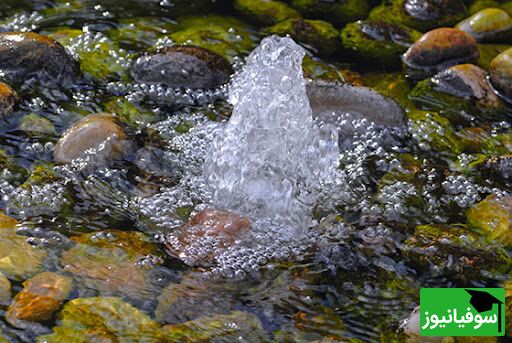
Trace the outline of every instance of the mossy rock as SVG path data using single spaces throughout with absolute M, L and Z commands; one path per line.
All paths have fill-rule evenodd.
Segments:
M 4 306 L 9 304 L 11 299 L 11 284 L 8 278 L 1 272 L 0 273 L 0 306 Z M 0 338 L 1 336 L 1 331 L 0 333 Z M 1 338 L 0 341 L 1 343 Z
M 177 24 L 173 21 L 167 18 L 147 17 L 136 17 L 134 18 L 126 18 L 119 21 L 120 26 L 114 29 L 107 31 L 106 34 L 117 44 L 122 47 L 126 47 L 131 49 L 144 50 L 154 45 L 161 38 L 175 31 Z
M 322 56 L 328 56 L 336 52 L 339 47 L 338 32 L 330 23 L 320 20 L 299 19 L 295 18 L 283 21 L 265 30 L 266 32 L 283 36 L 289 35 L 297 41 L 312 47 L 318 51 Z
M 250 20 L 261 25 L 273 25 L 291 18 L 300 18 L 301 16 L 297 11 L 290 7 L 285 2 L 270 0 L 235 0 L 234 3 L 235 9 Z
M 127 74 L 130 57 L 130 55 L 116 43 L 101 33 L 95 34 L 87 32 L 83 32 L 79 34 L 79 30 L 72 30 L 65 28 L 62 31 L 56 30 L 49 35 L 54 38 L 69 49 L 80 61 L 80 70 L 86 75 L 96 80 L 105 82 L 109 81 L 128 80 Z
M 289 0 L 291 6 L 295 8 L 303 15 L 308 18 L 310 18 L 326 20 L 336 25 L 342 25 L 366 17 L 370 9 L 369 5 L 367 0 L 356 0 L 334 1 L 312 0 Z
M 119 117 L 120 121 L 133 127 L 143 127 L 160 119 L 156 114 L 148 110 L 142 108 L 130 102 L 124 97 L 114 97 L 104 104 L 104 112 L 115 114 Z
M 247 55 L 253 50 L 256 45 L 256 36 L 254 31 L 242 22 L 234 18 L 218 16 L 206 16 L 204 17 L 191 17 L 180 20 L 175 32 L 169 35 L 174 43 L 179 44 L 194 45 L 214 52 L 226 58 L 231 62 L 236 57 L 241 57 Z
M 421 37 L 421 33 L 404 25 L 397 23 L 391 23 L 375 20 L 368 20 L 366 21 L 359 21 L 346 25 L 341 32 L 341 41 L 344 48 L 350 51 L 356 56 L 365 60 L 367 63 L 378 64 L 390 67 L 396 67 L 401 65 L 401 56 L 408 48 L 413 43 Z
M 500 196 L 491 195 L 467 210 L 467 222 L 469 227 L 485 236 L 489 242 L 494 242 L 501 243 L 510 248 L 512 247 L 512 197 L 508 195 Z
M 20 187 L 29 190 L 33 185 L 41 186 L 50 183 L 61 181 L 63 180 L 62 177 L 58 176 L 53 169 L 53 165 L 39 164 L 34 166 L 29 177 Z
M 428 1 L 438 4 L 437 13 L 432 13 L 426 16 L 418 13 L 417 17 L 412 16 L 406 9 L 406 3 L 409 1 L 414 5 L 418 6 L 420 10 L 429 10 L 428 6 L 421 7 L 425 5 L 425 1 L 415 3 L 410 0 L 392 0 L 388 1 L 384 1 L 376 7 L 372 9 L 368 16 L 368 19 L 375 20 L 380 20 L 393 23 L 400 23 L 422 32 L 425 32 L 438 27 L 451 27 L 466 17 L 466 12 L 462 3 L 458 0 L 452 1 Z M 452 2 L 452 8 L 443 7 L 442 4 Z M 426 19 L 421 19 L 422 16 Z
M 483 69 L 488 70 L 491 63 L 494 58 L 506 50 L 512 47 L 511 45 L 503 44 L 479 44 L 478 46 L 480 53 L 479 59 L 476 64 Z
M 468 15 L 472 15 L 484 9 L 489 8 L 496 8 L 500 6 L 499 1 L 493 0 L 476 0 L 471 3 L 471 4 L 468 9 Z
M 396 101 L 406 110 L 412 110 L 416 107 L 413 101 L 408 97 L 412 89 L 409 82 L 401 72 L 390 72 L 388 73 L 372 73 L 364 74 L 363 80 L 364 84 L 383 95 L 392 98 Z
M 469 74 L 465 74 L 459 83 L 453 81 L 457 77 L 457 73 L 449 73 L 453 70 L 462 70 L 464 66 L 472 66 L 468 64 L 453 67 L 439 74 L 432 78 L 421 81 L 417 84 L 409 95 L 410 99 L 415 102 L 419 109 L 436 111 L 447 118 L 454 123 L 463 123 L 471 121 L 473 116 L 482 120 L 497 120 L 504 119 L 511 111 L 504 102 L 497 97 L 489 86 L 485 78 L 485 75 L 481 75 L 481 79 L 476 80 L 470 79 L 473 75 Z M 452 83 L 445 86 L 442 82 L 444 79 Z M 454 84 L 461 88 L 453 88 Z
M 40 272 L 43 268 L 43 261 L 47 255 L 46 251 L 31 245 L 27 242 L 27 237 L 17 235 L 15 226 L 17 222 L 13 219 L 0 213 L 0 271 L 10 279 L 21 281 L 26 279 Z
M 489 243 L 484 237 L 473 233 L 462 225 L 425 225 L 416 227 L 412 236 L 405 241 L 402 250 L 407 260 L 419 271 L 429 270 L 439 275 L 451 275 L 467 281 L 481 278 L 484 271 L 503 274 L 508 273 L 512 267 L 512 259 L 505 250 L 498 245 Z M 452 263 L 446 263 L 449 258 Z
M 408 113 L 410 121 L 410 127 L 413 138 L 417 141 L 421 148 L 427 150 L 432 149 L 439 152 L 445 152 L 451 154 L 459 154 L 463 149 L 463 144 L 453 129 L 449 120 L 441 116 L 438 113 L 434 112 L 415 110 Z
M 335 66 L 324 61 L 320 59 L 307 55 L 303 58 L 302 66 L 304 77 L 314 80 L 321 80 L 335 82 L 349 83 L 353 85 L 361 85 L 362 81 L 359 74 L 348 69 L 340 69 Z
M 512 153 L 512 133 L 508 132 L 506 133 L 500 133 L 488 136 L 482 143 L 481 148 L 481 152 L 487 154 L 500 155 L 504 155 Z
M 29 136 L 36 136 L 47 137 L 56 136 L 57 132 L 52 122 L 46 118 L 38 115 L 34 113 L 31 113 L 24 116 L 21 120 L 19 125 L 19 129 Z
M 19 184 L 20 180 L 24 180 L 28 174 L 26 170 L 15 162 L 12 157 L 8 155 L 6 151 L 0 148 L 0 179 L 15 183 L 15 184 Z
M 60 319 L 57 326 L 53 328 L 53 333 L 48 335 L 38 337 L 38 342 L 53 343 L 75 342 L 79 343 L 94 342 L 162 342 L 162 337 L 159 324 L 154 321 L 145 313 L 118 298 L 112 297 L 94 297 L 90 298 L 79 298 L 67 302 L 59 315 Z
M 216 315 L 209 317 L 202 317 L 195 320 L 179 324 L 162 326 L 162 334 L 168 342 L 220 342 L 235 341 L 258 342 L 268 341 L 270 338 L 263 328 L 261 323 L 256 316 L 245 312 L 235 311 L 226 315 Z

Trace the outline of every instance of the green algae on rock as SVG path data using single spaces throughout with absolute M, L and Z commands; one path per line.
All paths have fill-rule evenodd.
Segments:
M 203 48 L 192 46 L 182 45 L 184 46 L 175 46 L 161 49 L 154 53 L 147 53 L 136 59 L 131 68 L 130 73 L 131 77 L 137 82 L 149 84 L 163 84 L 172 88 L 203 89 L 214 89 L 228 82 L 233 70 L 228 61 L 223 57 L 213 52 Z
M 109 160 L 119 158 L 123 153 L 124 148 L 122 142 L 127 137 L 124 131 L 116 122 L 116 117 L 112 115 L 102 113 L 100 114 L 92 114 L 85 117 L 66 131 L 56 144 L 53 156 L 55 162 L 63 164 L 71 162 L 74 159 L 84 155 L 88 149 L 98 149 L 101 145 L 105 146 L 94 156 L 102 159 Z
M 53 343 L 62 342 L 81 342 L 85 343 L 94 341 L 101 342 L 107 341 L 128 342 L 163 342 L 159 324 L 154 321 L 145 313 L 118 298 L 112 297 L 93 297 L 91 298 L 80 298 L 72 300 L 66 303 L 59 315 L 58 325 L 53 328 L 53 333 L 48 335 L 38 337 L 38 342 Z
M 11 284 L 8 278 L 0 271 L 0 306 L 4 305 L 8 305 L 11 299 Z
M 464 63 L 472 63 L 477 61 L 479 56 L 479 51 L 476 40 L 469 34 L 461 30 L 450 28 L 439 28 L 426 33 L 407 50 L 403 57 L 403 61 L 407 69 L 408 76 L 415 80 L 419 80 L 457 64 Z
M 0 213 L 0 270 L 4 275 L 13 280 L 22 281 L 34 275 L 42 270 L 44 260 L 48 253 L 40 248 L 34 247 L 27 242 L 27 237 L 17 235 L 15 225 L 18 223 L 13 219 Z
M 255 31 L 239 20 L 231 17 L 224 17 L 211 15 L 203 17 L 192 17 L 181 19 L 178 24 L 176 31 L 168 36 L 175 44 L 184 44 L 197 46 L 214 52 L 226 58 L 231 62 L 235 59 L 246 55 L 255 47 L 256 35 Z
M 162 326 L 162 334 L 165 339 L 171 342 L 214 342 L 218 340 L 227 341 L 235 341 L 233 340 L 252 342 L 259 342 L 268 341 L 270 338 L 263 328 L 261 322 L 255 315 L 239 311 L 235 311 L 226 315 L 215 315 L 210 317 L 206 316 L 194 320 L 179 324 L 173 324 Z
M 270 0 L 235 0 L 234 3 L 235 8 L 250 20 L 261 25 L 273 25 L 291 18 L 300 18 L 301 16 L 297 11 L 289 7 L 285 2 Z
M 63 270 L 73 275 L 79 285 L 84 285 L 89 289 L 94 290 L 102 295 L 125 295 L 133 299 L 147 299 L 155 296 L 156 289 L 152 284 L 146 269 L 136 264 L 146 256 L 162 256 L 157 247 L 144 234 L 137 232 L 127 232 L 115 230 L 108 230 L 97 233 L 85 234 L 81 236 L 72 238 L 77 244 L 70 249 L 62 253 L 61 263 Z
M 505 42 L 512 37 L 512 20 L 506 11 L 496 8 L 487 8 L 478 12 L 456 25 L 457 28 L 473 35 L 478 42 Z
M 373 8 L 368 17 L 368 19 L 399 23 L 423 32 L 440 27 L 445 27 L 454 25 L 465 17 L 465 7 L 461 0 L 428 0 L 424 1 L 406 0 L 392 0 L 383 2 L 378 6 Z
M 437 111 L 441 114 L 449 118 L 453 123 L 471 120 L 472 116 L 487 119 L 503 119 L 510 111 L 500 98 L 496 95 L 487 80 L 487 75 L 485 71 L 474 65 L 470 64 L 461 64 L 449 68 L 437 74 L 431 78 L 419 82 L 412 91 L 409 96 L 420 108 Z
M 38 115 L 34 113 L 31 113 L 23 116 L 19 125 L 19 129 L 29 136 L 32 137 L 40 137 L 56 136 L 57 132 L 52 122 L 48 119 L 44 117 Z
M 512 259 L 504 249 L 495 244 L 491 245 L 481 236 L 474 234 L 462 225 L 424 225 L 416 227 L 414 234 L 405 241 L 402 250 L 408 260 L 419 271 L 435 271 L 434 273 L 440 275 L 451 275 L 464 280 L 472 280 L 480 278 L 483 271 L 506 274 L 512 269 Z M 449 255 L 452 262 L 447 264 Z
M 412 89 L 407 79 L 402 73 L 394 72 L 388 72 L 386 73 L 375 73 L 365 74 L 363 77 L 363 83 L 383 95 L 391 98 L 398 102 L 406 111 L 412 110 L 416 107 L 413 102 L 408 96 Z
M 362 81 L 359 74 L 348 69 L 338 69 L 335 65 L 329 64 L 317 58 L 311 57 L 313 56 L 306 55 L 303 60 L 302 65 L 303 72 L 305 78 L 313 80 L 322 80 L 330 82 L 335 82 L 348 83 L 354 85 L 362 85 Z
M 357 20 L 362 19 L 367 15 L 370 8 L 367 0 L 356 0 L 334 1 L 312 0 L 289 0 L 291 6 L 297 9 L 304 17 L 326 20 L 336 25 L 342 25 Z
M 432 149 L 439 152 L 447 152 L 453 154 L 459 154 L 463 149 L 462 143 L 455 133 L 449 120 L 434 112 L 415 110 L 408 113 L 410 121 L 410 127 L 412 138 L 418 142 L 420 149 L 424 150 L 428 150 Z
M 124 97 L 114 97 L 104 104 L 104 112 L 109 113 L 116 114 L 121 122 L 134 127 L 144 127 L 148 124 L 159 120 L 160 118 L 153 112 L 145 109 L 130 102 Z
M 338 31 L 330 23 L 319 20 L 312 20 L 295 18 L 293 19 L 288 19 L 266 29 L 265 31 L 282 36 L 290 35 L 295 40 L 312 47 L 319 52 L 320 55 L 327 56 L 331 55 L 339 49 Z
M 107 35 L 116 43 L 121 47 L 141 49 L 143 50 L 154 46 L 158 40 L 175 31 L 177 24 L 172 20 L 167 18 L 145 17 L 136 17 L 132 18 L 120 19 L 120 26 L 106 32 Z
M 37 322 L 50 320 L 55 312 L 60 308 L 62 304 L 68 297 L 72 289 L 72 279 L 68 277 L 51 272 L 43 272 L 27 280 L 23 284 L 23 288 L 15 297 L 12 303 L 9 307 L 6 317 L 11 324 L 16 325 L 16 320 L 31 321 Z
M 412 44 L 421 37 L 421 33 L 398 23 L 392 23 L 376 20 L 368 20 L 364 21 L 359 21 L 346 25 L 341 32 L 341 39 L 343 47 L 353 53 L 357 56 L 372 64 L 379 63 L 386 66 L 398 66 L 401 62 L 400 55 L 404 53 L 408 48 Z
M 489 195 L 489 196 L 469 209 L 467 211 L 467 220 L 469 227 L 484 235 L 490 242 L 494 242 L 501 243 L 508 247 L 512 247 L 512 197 L 508 195 L 499 196 Z
M 13 112 L 15 107 L 20 100 L 20 99 L 16 92 L 8 85 L 0 81 L 0 117 L 4 118 L 8 116 Z
M 69 85 L 75 82 L 79 75 L 79 69 L 78 64 L 67 52 L 64 47 L 49 37 L 30 32 L 25 33 L 17 32 L 8 32 L 4 33 L 0 33 L 0 53 L 2 57 L 0 64 L 3 79 L 10 83 L 19 84 L 36 80 L 41 83 L 47 85 Z
M 506 50 L 512 47 L 511 45 L 501 44 L 478 44 L 479 52 L 480 50 L 480 55 L 476 64 L 480 67 L 486 70 L 490 70 L 490 65 L 493 59 L 500 54 Z

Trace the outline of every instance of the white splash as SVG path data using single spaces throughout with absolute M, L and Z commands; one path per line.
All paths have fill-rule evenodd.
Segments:
M 272 36 L 263 40 L 259 47 L 252 52 L 245 67 L 232 81 L 229 98 L 234 108 L 229 122 L 214 142 L 204 168 L 205 176 L 213 190 L 214 206 L 237 211 L 255 220 L 273 220 L 302 229 L 311 225 L 311 211 L 316 199 L 316 193 L 322 179 L 327 176 L 339 157 L 337 142 L 337 130 L 321 129 L 314 123 L 306 89 L 306 83 L 301 66 L 305 51 L 291 39 Z

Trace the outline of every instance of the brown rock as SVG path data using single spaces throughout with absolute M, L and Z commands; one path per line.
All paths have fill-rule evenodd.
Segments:
M 123 153 L 124 148 L 121 142 L 127 137 L 122 128 L 115 122 L 115 117 L 108 114 L 93 114 L 86 117 L 67 130 L 59 140 L 56 146 L 53 154 L 55 162 L 60 163 L 69 163 L 74 159 L 83 155 L 88 149 L 97 148 L 103 143 L 105 143 L 109 140 L 105 147 L 97 151 L 96 157 L 106 159 L 119 158 Z
M 169 255 L 182 260 L 188 264 L 207 264 L 212 261 L 219 249 L 225 248 L 233 244 L 242 234 L 250 229 L 250 223 L 248 219 L 231 212 L 213 209 L 207 209 L 202 211 L 194 217 L 186 224 L 181 227 L 168 236 L 165 243 L 166 250 Z M 215 247 L 214 249 L 209 249 L 202 246 L 202 242 L 210 242 L 206 245 L 211 245 Z M 191 252 L 198 252 L 198 255 L 192 256 Z M 200 261 L 194 260 L 197 256 L 201 257 Z M 197 251 L 198 249 L 203 251 Z
M 490 72 L 493 85 L 507 98 L 509 102 L 512 102 L 512 47 L 503 52 L 493 59 L 490 65 Z
M 24 287 L 16 296 L 8 310 L 7 317 L 11 323 L 16 319 L 30 321 L 45 321 L 51 319 L 54 313 L 59 309 L 63 302 L 69 295 L 72 289 L 72 279 L 52 272 L 43 272 L 24 282 Z
M 79 74 L 79 64 L 69 55 L 64 47 L 55 41 L 47 37 L 31 32 L 8 32 L 0 34 L 0 70 L 9 82 L 20 84 L 24 83 L 25 81 L 36 80 L 44 84 L 55 84 L 66 85 L 74 82 Z
M 0 117 L 4 117 L 9 115 L 13 112 L 15 105 L 19 102 L 19 98 L 16 92 L 8 85 L 4 83 L 0 82 Z
M 5 305 L 9 303 L 11 295 L 11 284 L 8 278 L 1 272 L 0 273 L 0 305 Z
M 403 58 L 405 65 L 412 69 L 422 70 L 429 74 L 441 71 L 455 64 L 476 62 L 479 56 L 479 51 L 475 38 L 466 32 L 457 29 L 449 28 L 439 28 L 426 33 L 406 51 Z

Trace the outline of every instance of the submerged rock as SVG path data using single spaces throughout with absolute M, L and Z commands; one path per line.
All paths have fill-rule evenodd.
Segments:
M 16 92 L 8 85 L 0 81 L 0 117 L 5 117 L 10 115 L 13 111 L 16 105 L 20 100 Z
M 462 63 L 468 63 L 477 62 L 479 55 L 479 51 L 476 40 L 469 34 L 461 30 L 450 28 L 442 28 L 430 31 L 425 34 L 407 50 L 403 57 L 403 61 L 408 68 L 409 76 L 414 79 L 421 79 L 443 70 L 451 66 Z
M 505 42 L 512 37 L 512 20 L 506 11 L 496 8 L 486 8 L 466 19 L 456 26 L 459 29 L 469 33 L 479 42 Z
M 52 122 L 48 119 L 38 115 L 34 113 L 31 113 L 24 116 L 21 120 L 19 127 L 19 129 L 29 136 L 53 136 L 57 135 L 56 129 Z
M 131 67 L 131 77 L 138 82 L 154 84 L 162 84 L 174 88 L 207 89 L 213 89 L 229 81 L 230 76 L 233 72 L 232 67 L 226 59 L 215 53 L 205 49 L 193 46 L 173 46 L 175 47 L 164 48 L 153 54 L 146 54 L 138 58 Z
M 315 119 L 332 124 L 337 124 L 342 115 L 348 116 L 345 118 L 350 120 L 359 119 L 365 119 L 376 124 L 391 127 L 405 127 L 405 113 L 401 107 L 393 100 L 382 95 L 368 88 L 337 83 L 318 81 L 308 83 L 307 90 L 310 105 Z M 341 140 L 350 137 L 350 133 L 340 132 L 339 136 Z
M 508 195 L 500 196 L 491 195 L 467 210 L 467 221 L 469 226 L 482 234 L 491 242 L 496 242 L 501 243 L 508 247 L 512 247 L 512 197 Z
M 43 261 L 47 254 L 44 250 L 34 247 L 27 242 L 28 237 L 21 236 L 17 235 L 15 226 L 17 221 L 0 213 L 0 271 L 9 278 L 20 281 L 24 280 L 38 273 L 43 267 Z
M 485 271 L 493 273 L 508 273 L 512 267 L 512 260 L 506 251 L 497 244 L 490 245 L 484 237 L 473 233 L 462 226 L 450 225 L 424 225 L 416 227 L 413 235 L 405 241 L 402 250 L 409 263 L 416 268 L 418 272 L 432 273 L 436 275 L 449 275 L 467 281 L 478 279 Z
M 69 163 L 74 159 L 83 156 L 89 149 L 96 149 L 94 157 L 103 160 L 109 160 L 122 157 L 124 149 L 122 141 L 126 139 L 126 135 L 124 131 L 116 122 L 116 117 L 108 114 L 91 114 L 81 120 L 66 131 L 56 144 L 53 156 L 56 163 Z
M 36 80 L 43 84 L 58 85 L 69 85 L 75 82 L 79 75 L 79 65 L 67 52 L 63 46 L 50 38 L 31 32 L 24 33 L 20 32 L 8 32 L 6 33 L 0 33 L 0 54 L 2 58 L 0 62 L 0 69 L 3 79 L 11 83 L 19 84 L 24 82 Z
M 9 308 L 6 317 L 15 326 L 16 320 L 35 321 L 37 322 L 50 320 L 69 295 L 72 289 L 72 279 L 65 276 L 50 272 L 44 272 L 37 275 L 23 283 L 24 288 L 17 294 Z
M 259 342 L 270 341 L 270 337 L 264 330 L 261 322 L 255 315 L 239 311 L 234 311 L 227 315 L 214 315 L 210 317 L 204 316 L 195 320 L 179 324 L 169 325 L 163 326 L 162 333 L 166 340 L 170 342 L 214 342 L 220 340 L 227 342 L 232 341 Z
M 497 88 L 500 93 L 508 100 L 506 101 L 512 102 L 512 48 L 510 48 L 500 54 L 495 58 L 493 60 L 490 65 L 490 72 L 493 85 Z
M 341 32 L 341 39 L 343 47 L 352 52 L 358 57 L 362 57 L 366 61 L 373 64 L 377 62 L 387 66 L 395 66 L 401 63 L 400 57 L 408 48 L 412 44 L 421 37 L 421 33 L 406 26 L 398 23 L 391 23 L 378 20 L 365 20 L 348 24 Z
M 424 109 L 435 110 L 451 119 L 454 122 L 469 121 L 473 115 L 480 118 L 495 119 L 502 119 L 510 111 L 503 102 L 494 92 L 487 80 L 487 73 L 477 66 L 470 64 L 461 64 L 449 68 L 437 74 L 432 78 L 419 82 L 412 91 L 409 96 L 417 105 Z
M 367 0 L 353 0 L 335 1 L 313 0 L 290 0 L 291 6 L 295 8 L 306 17 L 311 18 L 326 20 L 336 25 L 342 25 L 363 18 L 367 15 L 370 8 Z
M 118 298 L 111 297 L 77 298 L 66 303 L 60 314 L 60 320 L 58 326 L 54 327 L 52 334 L 38 337 L 38 342 L 52 343 L 63 342 L 146 342 L 164 342 L 160 329 L 160 325 L 154 321 L 146 314 Z
M 11 284 L 8 278 L 1 272 L 0 273 L 0 305 L 8 305 L 10 301 L 11 295 Z
M 301 18 L 300 14 L 286 4 L 280 1 L 268 0 L 235 0 L 234 3 L 235 9 L 239 11 L 249 19 L 261 25 L 271 25 L 276 24 L 290 18 Z
M 192 218 L 188 223 L 166 236 L 165 243 L 166 250 L 168 254 L 190 265 L 208 265 L 214 260 L 216 249 L 223 249 L 234 244 L 237 239 L 245 232 L 249 230 L 251 225 L 248 219 L 231 212 L 212 209 L 207 209 L 202 211 Z M 201 260 L 192 260 L 192 256 L 196 256 L 199 255 Z M 216 248 L 212 250 L 207 247 L 211 245 Z M 197 249 L 203 249 L 203 251 L 198 253 Z
M 283 21 L 267 29 L 268 32 L 282 36 L 290 35 L 293 39 L 312 47 L 320 53 L 321 55 L 328 56 L 334 53 L 339 48 L 338 32 L 330 23 L 319 20 L 312 20 L 295 18 Z
M 147 256 L 155 256 L 157 260 L 161 259 L 161 254 L 155 244 L 151 243 L 149 239 L 140 232 L 126 232 L 114 230 L 109 230 L 98 233 L 87 234 L 72 238 L 77 244 L 72 248 L 62 253 L 61 264 L 66 272 L 71 273 L 79 284 L 102 295 L 125 295 L 135 300 L 147 300 L 155 296 L 156 290 L 149 276 L 147 269 L 137 263 Z

